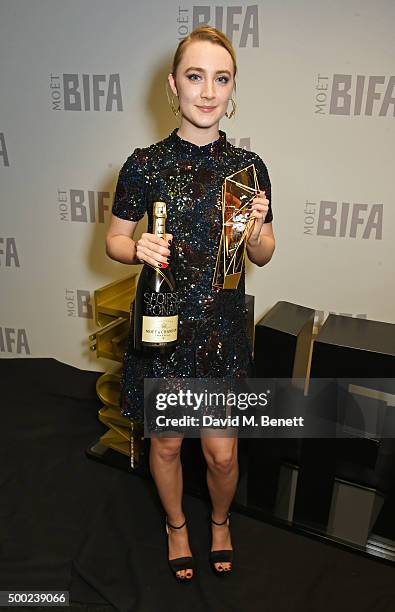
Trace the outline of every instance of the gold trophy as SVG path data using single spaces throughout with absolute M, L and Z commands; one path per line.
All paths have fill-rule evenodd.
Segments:
M 248 237 L 254 223 L 254 218 L 250 219 L 252 200 L 258 195 L 259 187 L 256 170 L 253 163 L 246 167 L 225 178 L 222 188 L 222 216 L 223 226 L 212 283 L 212 288 L 231 289 L 237 289 L 243 268 Z

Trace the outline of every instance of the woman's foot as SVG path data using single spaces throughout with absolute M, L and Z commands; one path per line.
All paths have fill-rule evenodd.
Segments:
M 189 544 L 188 533 L 186 524 L 180 528 L 173 528 L 169 525 L 179 526 L 185 521 L 185 517 L 175 522 L 170 520 L 167 524 L 168 526 L 168 534 L 169 560 L 181 557 L 192 556 L 192 553 Z M 176 576 L 184 580 L 191 580 L 193 575 L 193 569 L 191 568 L 176 571 Z
M 224 523 L 219 526 L 211 521 L 212 533 L 212 542 L 211 551 L 232 549 L 231 536 L 227 519 L 228 513 L 225 515 L 215 515 L 212 511 L 211 518 L 218 523 Z M 229 572 L 232 568 L 232 562 L 228 562 L 222 561 L 214 564 L 217 571 Z

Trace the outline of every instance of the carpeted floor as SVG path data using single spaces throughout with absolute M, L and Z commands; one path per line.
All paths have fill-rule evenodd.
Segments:
M 233 574 L 222 581 L 213 576 L 208 566 L 209 532 L 206 520 L 207 506 L 202 500 L 184 495 L 184 507 L 189 525 L 190 542 L 198 565 L 195 579 L 191 585 L 178 585 L 171 575 L 166 559 L 166 543 L 162 511 L 153 482 L 87 459 L 85 450 L 106 428 L 96 419 L 100 404 L 96 397 L 95 382 L 100 373 L 82 371 L 49 358 L 25 359 L 1 359 L 0 366 L 2 438 L 1 451 L 1 511 L 0 590 L 69 590 L 72 610 L 119 610 L 123 612 L 246 612 L 260 610 L 275 612 L 393 612 L 395 608 L 395 568 L 238 514 L 232 513 L 232 533 L 235 550 L 235 568 Z

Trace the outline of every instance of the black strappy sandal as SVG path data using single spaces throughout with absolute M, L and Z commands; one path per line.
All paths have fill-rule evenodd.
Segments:
M 174 576 L 178 582 L 183 583 L 187 583 L 191 582 L 195 574 L 195 567 L 194 560 L 192 556 L 187 556 L 183 557 L 179 557 L 174 559 L 167 559 Z M 182 525 L 178 526 L 175 526 L 169 523 L 166 518 L 165 526 L 167 535 L 169 535 L 169 531 L 168 527 L 175 529 L 180 529 L 186 525 L 186 518 Z M 177 572 L 181 570 L 187 570 L 192 568 L 193 572 L 191 577 L 184 576 L 184 577 L 177 575 Z M 168 537 L 167 540 L 167 552 L 169 557 L 169 548 Z
M 209 555 L 209 559 L 210 565 L 216 576 L 221 576 L 232 573 L 232 566 L 228 569 L 222 569 L 220 570 L 216 568 L 215 564 L 220 563 L 233 562 L 233 549 L 225 549 L 221 550 L 210 551 Z M 228 512 L 227 517 L 223 522 L 217 522 L 212 519 L 212 515 L 210 515 L 210 521 L 217 525 L 224 525 L 226 522 L 229 528 L 229 522 L 230 512 Z

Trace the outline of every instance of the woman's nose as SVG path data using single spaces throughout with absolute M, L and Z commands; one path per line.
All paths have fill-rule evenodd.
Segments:
M 215 85 L 208 81 L 206 83 L 205 81 L 202 91 L 202 97 L 207 98 L 213 98 L 215 95 Z

